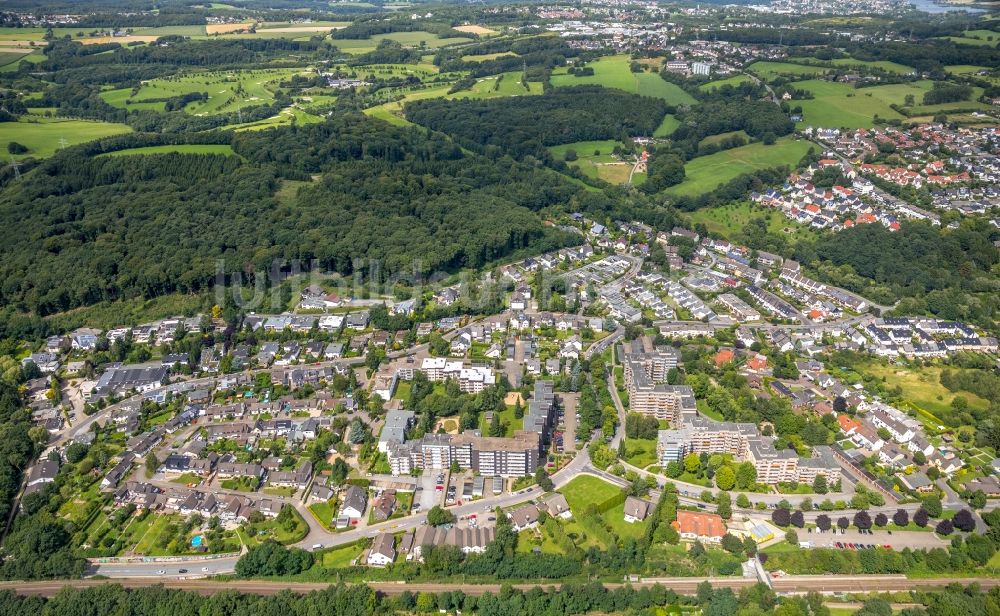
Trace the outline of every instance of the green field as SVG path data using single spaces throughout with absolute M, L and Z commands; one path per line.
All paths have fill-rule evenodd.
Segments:
M 712 81 L 700 85 L 699 88 L 702 91 L 708 92 L 714 89 L 728 85 L 735 86 L 752 81 L 751 78 L 745 75 L 735 75 L 730 77 Z
M 361 555 L 363 548 L 359 543 L 353 543 L 322 552 L 319 558 L 319 562 L 323 567 L 330 568 L 341 568 L 349 566 Z
M 28 115 L 17 122 L 4 123 L 1 140 L 5 146 L 6 142 L 15 141 L 26 146 L 29 150 L 26 154 L 16 155 L 15 158 L 23 158 L 27 157 L 42 158 L 53 155 L 61 146 L 60 139 L 65 139 L 67 147 L 105 137 L 131 132 L 131 128 L 128 125 L 95 121 L 37 117 Z
M 918 368 L 910 368 L 873 362 L 869 362 L 864 365 L 863 372 L 884 380 L 888 388 L 901 387 L 904 398 L 920 408 L 933 413 L 947 411 L 956 395 L 963 397 L 968 401 L 970 409 L 983 410 L 988 407 L 988 401 L 968 392 L 951 392 L 940 383 L 941 367 L 929 366 Z
M 509 51 L 501 52 L 486 54 L 476 54 L 463 56 L 461 60 L 473 62 L 481 62 L 496 59 L 501 57 L 516 56 L 518 55 L 516 53 Z
M 598 505 L 614 497 L 621 491 L 618 487 L 599 478 L 589 475 L 579 475 L 559 490 L 564 495 L 571 510 L 575 514 L 582 514 L 589 504 Z
M 322 121 L 321 117 L 308 113 L 303 110 L 296 107 L 290 107 L 282 110 L 276 115 L 266 119 L 256 122 L 232 126 L 238 132 L 260 130 L 295 124 L 302 124 L 317 123 Z
M 903 104 L 906 94 L 914 94 L 916 101 L 920 100 L 925 90 L 910 84 L 897 84 L 860 89 L 856 89 L 851 85 L 820 80 L 808 80 L 791 84 L 797 88 L 807 90 L 816 97 L 810 100 L 795 100 L 792 104 L 801 106 L 803 111 L 803 119 L 799 126 L 863 128 L 870 128 L 874 126 L 873 119 L 875 115 L 887 119 L 903 119 L 902 115 L 889 107 L 889 103 Z
M 652 439 L 626 439 L 625 444 L 626 451 L 625 460 L 632 465 L 643 469 L 657 461 L 656 456 L 656 440 Z
M 964 32 L 962 36 L 957 36 L 941 37 L 962 45 L 995 47 L 1000 43 L 1000 33 L 982 29 L 977 30 L 969 30 Z
M 714 190 L 717 186 L 748 172 L 785 165 L 794 167 L 808 151 L 810 146 L 810 142 L 786 137 L 778 140 L 775 144 L 768 146 L 756 143 L 696 158 L 685 164 L 686 177 L 682 183 L 667 189 L 667 193 L 676 196 L 686 195 L 692 196 Z
M 330 42 L 343 52 L 355 55 L 363 54 L 374 50 L 383 39 L 395 40 L 405 47 L 421 47 L 421 43 L 429 49 L 471 42 L 472 38 L 456 37 L 443 38 L 426 31 L 416 31 L 414 32 L 398 32 L 375 35 L 368 39 L 334 39 Z
M 211 115 L 236 111 L 241 108 L 272 103 L 274 91 L 279 87 L 279 83 L 296 74 L 307 73 L 306 69 L 291 68 L 242 71 L 218 71 L 194 73 L 185 76 L 156 79 L 144 82 L 136 93 L 128 88 L 109 90 L 101 93 L 101 97 L 112 106 L 129 109 L 147 109 L 164 110 L 164 102 L 159 100 L 196 92 L 208 93 L 208 100 L 189 103 L 184 110 L 194 115 Z
M 22 62 L 37 63 L 42 62 L 45 58 L 44 54 L 40 51 L 35 51 L 29 54 L 18 54 L 8 62 L 0 66 L 0 73 L 11 72 L 16 71 Z
M 621 143 L 611 140 L 578 142 L 550 147 L 550 151 L 556 160 L 563 160 L 567 151 L 571 149 L 575 150 L 578 156 L 577 160 L 566 164 L 577 167 L 588 177 L 598 178 L 613 184 L 622 184 L 627 182 L 633 165 L 631 162 L 617 160 L 612 154 L 612 149 Z
M 667 114 L 664 118 L 660 125 L 654 132 L 653 136 L 659 138 L 670 136 L 680 125 L 680 121 L 672 114 Z
M 810 66 L 786 62 L 757 61 L 752 64 L 747 68 L 756 75 L 765 79 L 771 79 L 783 75 L 814 76 L 823 74 L 832 69 L 822 67 Z
M 457 99 L 484 99 L 511 96 L 520 96 L 542 93 L 543 87 L 541 82 L 527 82 L 527 89 L 522 83 L 522 75 L 520 71 L 502 73 L 501 75 L 480 79 L 468 90 L 461 91 L 447 97 Z
M 833 65 L 851 67 L 860 67 L 874 69 L 879 69 L 888 72 L 900 74 L 906 74 L 914 72 L 914 68 L 889 61 L 864 61 L 851 58 L 839 58 L 832 61 Z
M 689 214 L 692 224 L 703 223 L 710 232 L 717 233 L 727 238 L 733 239 L 750 220 L 762 218 L 766 219 L 768 231 L 772 233 L 786 235 L 792 241 L 799 239 L 815 236 L 815 232 L 806 227 L 791 221 L 778 211 L 761 207 L 749 202 L 741 202 L 713 208 L 705 208 L 694 211 Z M 707 402 L 702 409 L 702 400 L 698 400 L 699 411 L 705 412 L 709 411 Z
M 153 146 L 138 148 L 133 148 L 104 153 L 100 156 L 149 155 L 171 153 L 196 154 L 214 154 L 235 155 L 230 145 L 223 144 L 187 144 L 183 145 L 175 145 Z
M 553 71 L 551 82 L 554 87 L 566 87 L 576 85 L 600 85 L 642 95 L 661 98 L 673 105 L 693 105 L 696 100 L 678 86 L 663 80 L 657 73 L 632 73 L 630 69 L 631 59 L 625 55 L 603 57 L 586 65 L 594 69 L 594 76 L 579 77 L 569 74 L 566 68 L 559 68 Z

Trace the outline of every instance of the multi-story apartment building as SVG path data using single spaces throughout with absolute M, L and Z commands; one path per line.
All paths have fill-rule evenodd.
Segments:
M 404 443 L 388 442 L 387 452 L 390 469 L 394 475 L 403 475 L 420 468 L 448 469 L 454 461 L 460 468 L 473 470 L 485 476 L 518 477 L 533 474 L 543 459 L 543 453 L 555 416 L 555 401 L 552 382 L 538 381 L 524 418 L 524 429 L 518 431 L 510 438 L 481 436 L 477 431 L 467 432 L 458 435 L 436 434 L 427 435 L 420 439 Z
M 731 293 L 726 293 L 718 296 L 716 299 L 720 304 L 732 313 L 734 317 L 741 322 L 759 321 L 761 317 L 760 313 L 754 308 L 737 296 Z
M 679 364 L 679 353 L 673 347 L 660 347 L 653 349 L 648 339 L 633 341 L 625 345 L 624 378 L 629 397 L 630 411 L 677 423 L 683 414 L 696 412 L 694 395 L 690 387 L 686 386 L 664 384 L 670 370 Z
M 428 357 L 423 360 L 420 370 L 424 372 L 430 381 L 443 381 L 449 379 L 457 380 L 461 391 L 468 393 L 478 393 L 490 386 L 496 385 L 496 377 L 492 370 L 487 367 L 477 366 L 465 367 L 461 361 L 450 361 L 445 358 L 435 357 Z
M 659 431 L 657 453 L 663 467 L 673 461 L 679 462 L 690 453 L 729 454 L 738 459 L 751 462 L 757 471 L 757 482 L 773 485 L 782 482 L 812 482 L 817 475 L 824 475 L 830 483 L 840 480 L 841 470 L 828 446 L 814 447 L 812 458 L 800 458 L 794 451 L 774 449 L 773 438 L 761 436 L 753 423 L 718 422 L 699 415 L 687 416 L 679 429 Z

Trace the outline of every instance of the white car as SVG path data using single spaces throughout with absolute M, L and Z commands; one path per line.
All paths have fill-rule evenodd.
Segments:
M 160 575 L 164 575 L 166 573 L 165 570 L 161 570 L 163 569 L 159 570 L 156 572 Z
M 209 570 L 209 568 L 207 567 L 202 567 L 201 570 L 203 572 L 208 572 Z

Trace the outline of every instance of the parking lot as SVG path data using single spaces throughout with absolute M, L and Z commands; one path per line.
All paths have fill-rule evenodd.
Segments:
M 944 547 L 951 543 L 940 538 L 934 532 L 872 530 L 872 534 L 863 534 L 854 527 L 842 532 L 838 528 L 835 535 L 832 529 L 825 532 L 820 532 L 815 528 L 812 533 L 798 532 L 800 542 L 811 542 L 813 547 L 830 547 L 837 548 L 837 541 L 843 545 L 850 544 L 867 546 L 872 545 L 880 547 L 887 545 L 896 550 L 901 550 L 906 547 L 913 549 Z M 846 547 L 842 549 L 851 549 Z

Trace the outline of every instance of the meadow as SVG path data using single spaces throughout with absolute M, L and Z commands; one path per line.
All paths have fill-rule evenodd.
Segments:
M 567 151 L 571 149 L 576 151 L 578 157 L 576 161 L 571 161 L 566 164 L 579 167 L 582 172 L 589 177 L 598 178 L 613 184 L 622 184 L 627 182 L 632 168 L 632 163 L 618 160 L 611 154 L 614 147 L 622 144 L 612 140 L 578 142 L 550 147 L 549 149 L 555 159 L 563 160 Z
M 44 158 L 52 155 L 62 147 L 59 140 L 64 140 L 67 147 L 105 137 L 131 132 L 132 128 L 123 124 L 84 120 L 57 118 L 49 118 L 27 115 L 17 122 L 11 122 L 3 124 L 3 145 L 13 140 L 29 148 L 27 153 L 13 156 L 18 159 L 27 157 Z
M 522 82 L 522 75 L 520 71 L 506 73 L 496 76 L 479 79 L 469 90 L 462 91 L 446 97 L 456 99 L 483 99 L 514 96 L 541 94 L 543 90 L 542 82 L 527 82 L 527 88 Z
M 235 154 L 230 146 L 225 144 L 183 144 L 179 145 L 173 145 L 153 146 L 120 150 L 102 154 L 99 156 L 119 156 L 142 155 L 151 155 L 172 153 L 191 154 L 221 154 L 230 156 Z
M 783 138 L 770 146 L 756 143 L 696 158 L 685 164 L 686 177 L 683 182 L 667 189 L 668 194 L 676 196 L 692 196 L 708 192 L 740 175 L 758 170 L 786 165 L 793 168 L 810 149 L 809 141 Z
M 586 65 L 594 69 L 594 75 L 579 77 L 569 74 L 567 68 L 559 68 L 554 70 L 551 77 L 551 82 L 554 87 L 565 87 L 577 85 L 599 85 L 645 96 L 658 97 L 673 105 L 692 105 L 697 101 L 678 86 L 662 79 L 658 74 L 648 72 L 632 73 L 630 67 L 631 59 L 625 55 L 615 55 L 601 58 Z
M 747 82 L 752 82 L 751 78 L 745 75 L 735 75 L 733 76 L 708 82 L 700 85 L 699 90 L 706 92 L 728 85 L 737 86 Z
M 680 126 L 680 122 L 673 114 L 667 114 L 664 118 L 660 125 L 654 132 L 653 136 L 659 138 L 668 137 Z
M 870 128 L 874 126 L 873 119 L 875 115 L 885 119 L 900 119 L 904 117 L 890 107 L 890 103 L 902 104 L 907 93 L 913 94 L 918 101 L 926 90 L 909 84 L 898 84 L 860 89 L 856 89 L 851 85 L 820 80 L 808 80 L 794 83 L 794 87 L 810 91 L 816 98 L 808 100 L 794 100 L 792 106 L 802 106 L 803 116 L 799 126 L 862 128 Z
M 874 69 L 879 69 L 888 72 L 900 74 L 905 74 L 914 73 L 914 68 L 889 61 L 864 61 L 851 58 L 839 58 L 832 60 L 832 64 L 839 66 L 854 67 L 860 67 Z
M 966 399 L 972 409 L 982 410 L 988 407 L 988 401 L 968 392 L 953 393 L 940 383 L 941 367 L 929 366 L 914 368 L 895 365 L 886 365 L 872 361 L 864 364 L 862 373 L 871 375 L 881 380 L 890 388 L 901 387 L 904 398 L 916 406 L 932 413 L 947 411 L 955 397 L 960 396 Z
M 769 233 L 784 235 L 791 241 L 816 236 L 816 232 L 787 218 L 776 210 L 761 207 L 750 202 L 745 201 L 712 208 L 702 208 L 690 213 L 689 216 L 693 224 L 703 223 L 710 232 L 732 239 L 752 220 L 764 218 Z M 706 403 L 704 410 L 699 399 L 699 410 L 706 414 L 710 411 Z
M 785 75 L 808 76 L 815 76 L 823 74 L 830 70 L 828 68 L 798 64 L 787 62 L 757 61 L 752 64 L 748 67 L 751 72 L 760 77 L 766 79 L 772 79 L 779 76 Z

